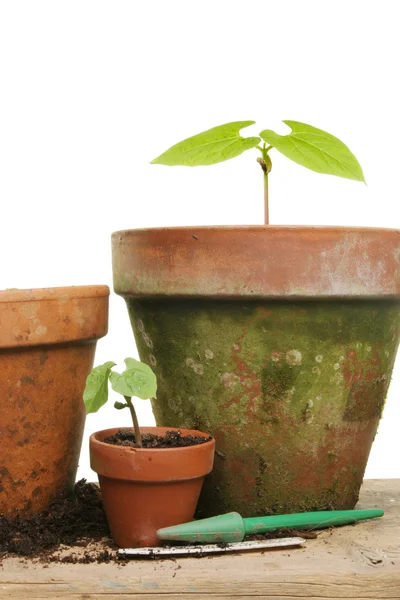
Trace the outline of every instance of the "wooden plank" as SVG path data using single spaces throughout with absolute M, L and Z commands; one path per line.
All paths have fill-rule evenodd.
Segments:
M 185 585 L 177 584 L 175 591 L 170 581 L 166 589 L 165 582 L 154 585 L 144 585 L 140 590 L 137 585 L 130 586 L 126 583 L 113 582 L 113 586 L 101 589 L 95 589 L 75 583 L 67 585 L 63 584 L 39 584 L 31 583 L 30 588 L 23 584 L 9 586 L 2 586 L 0 597 L 6 599 L 17 599 L 24 600 L 30 598 L 35 600 L 52 598 L 63 599 L 108 599 L 122 600 L 136 598 L 142 598 L 148 600 L 156 598 L 166 600 L 185 597 L 195 600 L 204 599 L 211 597 L 215 599 L 230 598 L 238 599 L 263 598 L 276 600 L 280 598 L 287 600 L 291 598 L 295 599 L 304 598 L 315 600 L 349 599 L 372 600 L 389 599 L 396 600 L 400 598 L 400 576 L 388 582 L 386 576 L 366 576 L 362 581 L 353 575 L 338 579 L 331 575 L 326 577 L 325 582 L 321 583 L 310 577 L 304 578 L 304 581 L 297 580 L 280 582 L 275 580 L 260 582 L 254 582 L 251 586 L 242 584 L 238 582 L 223 586 L 224 590 L 215 591 L 202 581 L 192 586 L 188 580 Z
M 0 599 L 55 599 L 94 600 L 140 598 L 144 600 L 190 598 L 199 600 L 211 597 L 216 600 L 231 598 L 242 600 L 257 598 L 292 600 L 306 597 L 314 600 L 365 599 L 378 600 L 383 599 L 400 600 L 400 480 L 369 480 L 364 483 L 359 508 L 381 507 L 386 511 L 385 516 L 381 519 L 321 532 L 316 540 L 309 540 L 303 549 L 278 550 L 247 554 L 157 561 L 129 561 L 124 567 L 117 564 L 51 564 L 46 567 L 33 561 L 14 559 L 4 559 L 0 571 Z
M 256 596 L 230 594 L 221 596 L 212 594 L 211 597 L 215 600 L 225 600 L 232 598 L 235 600 L 254 600 L 254 598 L 274 600 L 302 600 L 300 599 L 314 600 L 343 600 L 343 596 L 314 596 L 312 591 L 307 592 L 307 595 L 276 595 L 272 590 L 267 593 Z M 135 593 L 131 594 L 116 595 L 114 594 L 106 596 L 95 594 L 77 594 L 69 595 L 67 599 L 74 600 L 109 600 L 131 600 L 135 598 L 141 598 L 144 600 L 160 600 L 161 594 L 148 594 L 140 596 Z M 187 597 L 193 600 L 205 600 L 211 596 L 203 595 L 189 596 L 179 593 L 177 594 L 162 594 L 163 600 L 182 600 Z M 352 596 L 350 600 L 365 600 L 365 598 L 373 598 L 373 596 Z M 64 596 L 54 595 L 50 598 L 58 599 L 66 597 Z M 22 600 L 25 596 L 13 596 Z M 49 596 L 42 596 L 39 598 L 49 598 Z M 390 596 L 389 598 L 398 598 L 398 596 Z

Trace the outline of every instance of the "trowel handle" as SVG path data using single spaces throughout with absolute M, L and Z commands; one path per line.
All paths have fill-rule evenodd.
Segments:
M 342 525 L 351 524 L 361 520 L 370 519 L 383 516 L 384 511 L 380 509 L 371 509 L 367 510 L 322 511 L 315 512 L 290 514 L 286 515 L 278 515 L 243 519 L 245 527 L 245 535 L 261 533 L 283 528 L 300 529 L 319 529 Z

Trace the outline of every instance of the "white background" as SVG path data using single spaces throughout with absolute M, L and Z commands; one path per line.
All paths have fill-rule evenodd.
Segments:
M 368 185 L 313 174 L 274 153 L 270 183 L 272 224 L 323 224 L 400 227 L 399 189 L 400 121 L 398 3 L 394 0 L 297 1 L 256 1 L 94 0 L 0 0 L 0 288 L 42 287 L 102 283 L 112 285 L 110 235 L 113 230 L 152 226 L 203 224 L 250 224 L 263 222 L 262 181 L 256 150 L 217 166 L 192 169 L 151 166 L 148 162 L 175 142 L 216 125 L 235 120 L 256 120 L 258 124 L 242 133 L 252 135 L 267 127 L 285 132 L 281 119 L 299 120 L 327 130 L 342 139 L 361 161 Z M 366 477 L 399 477 L 400 425 L 400 365 L 398 361 L 384 414 L 367 469 Z M 110 304 L 110 334 L 99 342 L 96 363 L 112 360 L 119 363 L 136 352 L 123 299 L 113 295 Z M 119 413 L 110 406 L 88 419 L 78 477 L 94 478 L 88 465 L 87 441 L 90 431 L 127 423 L 129 414 Z M 138 412 L 142 425 L 154 422 L 149 404 L 141 401 Z

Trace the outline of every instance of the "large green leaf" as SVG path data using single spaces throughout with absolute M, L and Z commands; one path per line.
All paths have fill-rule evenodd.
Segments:
M 83 396 L 87 414 L 97 412 L 101 406 L 107 402 L 108 398 L 108 382 L 112 367 L 115 366 L 115 362 L 110 361 L 94 368 L 88 376 L 86 380 L 86 385 Z
M 244 138 L 240 136 L 240 130 L 254 124 L 254 121 L 241 121 L 229 123 L 215 127 L 192 137 L 186 139 L 173 146 L 151 162 L 154 164 L 161 164 L 171 166 L 181 165 L 186 166 L 198 166 L 215 164 L 235 157 L 247 150 L 253 148 L 258 145 L 260 141 L 260 137 L 254 137 Z
M 134 396 L 143 399 L 153 398 L 156 397 L 157 386 L 157 382 L 155 374 L 149 366 L 134 359 L 128 358 L 125 361 L 127 368 L 121 375 L 115 372 L 110 373 L 110 378 L 112 389 L 118 393 L 130 397 Z
M 270 130 L 261 131 L 260 135 L 266 143 L 274 147 L 285 156 L 295 162 L 309 169 L 319 173 L 328 174 L 359 181 L 365 181 L 361 166 L 354 155 L 344 143 L 329 133 L 306 124 L 295 121 L 282 121 L 292 129 L 290 134 L 282 136 Z

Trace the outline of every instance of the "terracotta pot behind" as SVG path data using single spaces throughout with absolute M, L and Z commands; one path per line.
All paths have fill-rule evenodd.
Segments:
M 0 514 L 27 516 L 43 511 L 53 499 L 68 492 L 75 480 L 85 420 L 85 411 L 82 397 L 86 378 L 92 367 L 97 339 L 107 333 L 109 290 L 107 286 L 85 286 L 34 290 L 0 291 Z
M 205 475 L 212 471 L 215 443 L 213 439 L 203 444 L 180 448 L 156 449 L 139 449 L 111 445 L 101 442 L 105 437 L 115 434 L 119 429 L 110 429 L 94 433 L 90 438 L 90 451 L 91 467 L 98 475 L 106 514 L 114 541 L 120 547 L 156 546 L 160 544 L 155 532 L 160 528 L 192 521 Z M 162 435 L 174 428 L 151 428 L 141 428 L 141 432 Z M 180 429 L 182 435 L 209 437 L 200 431 Z
M 400 232 L 392 229 L 264 227 L 179 228 L 129 231 L 113 233 L 114 287 L 126 300 L 141 360 L 154 367 L 159 383 L 153 408 L 157 424 L 199 428 L 215 436 L 218 453 L 212 476 L 206 481 L 200 502 L 202 516 L 235 510 L 247 517 L 258 514 L 353 508 L 356 502 L 370 450 L 382 412 L 399 341 L 400 329 Z

